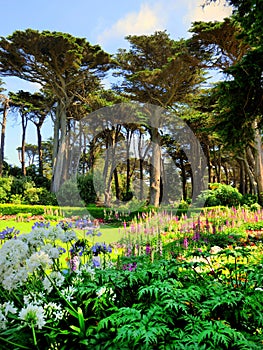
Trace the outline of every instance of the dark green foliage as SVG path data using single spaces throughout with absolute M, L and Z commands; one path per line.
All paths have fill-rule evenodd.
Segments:
M 5 203 L 10 198 L 11 188 L 12 182 L 10 178 L 0 178 L 0 203 Z
M 256 203 L 257 203 L 257 199 L 258 199 L 256 195 L 250 194 L 247 193 L 242 196 L 242 200 L 241 203 L 242 205 L 246 205 L 250 206 Z
M 78 306 L 82 299 L 83 306 L 77 315 L 71 312 L 71 328 L 75 330 L 70 338 L 67 332 L 55 336 L 66 344 L 66 348 L 73 349 L 73 339 L 81 349 L 83 344 L 95 349 L 219 349 L 261 349 L 262 336 L 257 333 L 257 329 L 262 327 L 262 291 L 255 291 L 256 284 L 255 277 L 259 282 L 263 277 L 262 272 L 247 271 L 245 266 L 239 266 L 230 276 L 220 275 L 220 269 L 212 276 L 197 272 L 197 266 L 190 263 L 173 260 L 167 261 L 160 260 L 151 264 L 147 259 L 143 261 L 138 261 L 135 269 L 131 271 L 122 270 L 122 261 L 119 261 L 119 269 L 98 270 L 94 281 L 86 281 L 81 287 L 77 296 Z M 234 280 L 243 273 L 247 274 L 247 287 L 240 281 L 237 288 Z M 96 293 L 101 286 L 105 290 L 99 298 Z M 131 257 L 130 262 L 135 261 L 136 257 Z
M 95 203 L 95 202 L 97 198 L 96 192 L 94 188 L 93 181 L 93 176 L 90 174 L 86 174 L 88 175 L 79 175 L 77 178 L 77 184 L 80 194 L 81 199 L 85 202 L 86 205 L 91 203 Z
M 40 187 L 36 186 L 35 182 L 29 177 L 16 177 L 11 176 L 0 178 L 0 203 L 28 204 L 36 205 L 40 204 L 47 205 L 57 205 L 56 196 L 45 188 L 47 187 Z
M 45 295 L 45 302 L 59 302 L 66 311 L 66 316 L 60 319 L 50 318 L 41 330 L 36 329 L 36 337 L 39 348 L 46 350 L 58 347 L 60 349 L 85 349 L 140 350 L 174 349 L 235 350 L 262 349 L 263 336 L 261 331 L 263 326 L 263 280 L 262 259 L 257 262 L 250 262 L 253 251 L 247 248 L 224 249 L 216 254 L 193 249 L 183 259 L 173 258 L 166 260 L 161 257 L 153 261 L 149 255 L 119 257 L 116 264 L 103 269 L 87 267 L 80 271 L 64 274 L 65 284 L 59 288 L 55 287 L 51 292 Z M 1 341 L 11 349 L 29 348 L 33 343 L 32 333 L 27 329 L 21 327 L 19 333 L 11 321 L 11 328 L 0 331 Z M 18 299 L 14 298 L 15 293 L 21 297 L 29 285 L 24 285 L 9 295 L 0 287 L 3 298 L 14 301 L 16 306 Z M 64 296 L 66 286 L 74 286 L 74 297 L 69 300 Z M 101 256 L 102 262 L 107 257 Z
M 58 216 L 71 216 L 84 215 L 88 212 L 86 208 L 82 208 L 64 207 L 63 208 L 56 206 L 33 205 L 15 204 L 0 204 L 0 215 L 16 215 L 20 214 L 37 215 L 43 215 L 45 214 L 53 216 L 55 215 Z
M 221 206 L 236 207 L 242 204 L 242 194 L 238 192 L 238 190 L 230 185 L 227 185 L 218 183 L 209 184 L 211 189 L 203 191 L 202 192 L 198 197 L 197 202 L 197 207 L 200 200 L 201 204 L 205 198 L 205 206 L 207 207 L 216 206 L 223 205 Z
M 84 203 L 81 198 L 80 193 L 77 182 L 75 179 L 70 179 L 62 184 L 62 185 L 56 193 L 56 195 L 59 205 L 62 206 L 83 207 Z

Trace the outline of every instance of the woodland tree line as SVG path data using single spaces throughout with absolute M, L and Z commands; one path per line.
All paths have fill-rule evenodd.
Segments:
M 56 193 L 72 175 L 77 175 L 82 194 L 87 191 L 86 201 L 95 200 L 96 196 L 92 188 L 93 176 L 99 177 L 97 171 L 101 165 L 95 161 L 104 158 L 101 183 L 101 194 L 106 206 L 114 199 L 126 201 L 132 198 L 132 193 L 136 190 L 139 199 L 145 199 L 155 207 L 162 201 L 168 203 L 178 196 L 186 200 L 194 195 L 194 179 L 192 162 L 199 158 L 198 152 L 192 161 L 176 137 L 176 133 L 172 128 L 174 115 L 188 125 L 199 142 L 206 159 L 207 183 L 223 183 L 237 188 L 241 194 L 257 195 L 258 203 L 263 204 L 262 94 L 263 46 L 262 42 L 263 0 L 228 0 L 234 10 L 232 16 L 221 22 L 195 22 L 190 29 L 191 38 L 175 40 L 165 31 L 156 32 L 151 35 L 128 35 L 129 49 L 119 49 L 116 54 L 110 55 L 99 46 L 90 44 L 85 38 L 77 38 L 67 33 L 34 30 L 16 31 L 8 37 L 2 37 L 0 41 L 0 74 L 2 78 L 11 76 L 41 84 L 41 91 L 34 93 L 23 91 L 5 93 L 3 79 L 0 92 L 1 104 L 0 176 L 31 177 L 38 184 Z M 120 123 L 117 109 L 112 109 L 117 114 L 109 119 L 95 113 L 104 107 L 121 106 L 129 102 L 156 106 L 167 112 L 168 124 L 161 128 L 146 120 L 153 115 L 142 112 L 136 120 L 126 118 Z M 14 169 L 5 162 L 5 131 L 9 118 L 9 110 L 17 114 L 21 123 L 22 132 L 21 145 L 18 150 L 22 169 Z M 47 117 L 52 119 L 53 133 L 49 140 L 43 141 L 41 129 Z M 26 144 L 27 126 L 31 121 L 36 127 L 37 145 Z M 213 72 L 221 72 L 220 82 L 210 83 L 209 78 Z M 110 89 L 105 88 L 103 82 L 106 77 L 113 81 Z M 73 157 L 76 144 L 81 152 L 80 160 Z M 112 152 L 111 159 L 124 159 L 116 163 L 108 161 L 108 152 Z M 203 181 L 198 190 L 206 189 Z M 171 165 L 165 173 L 163 169 L 169 163 Z M 150 150 L 151 143 L 159 146 Z M 146 189 L 143 181 L 149 185 Z

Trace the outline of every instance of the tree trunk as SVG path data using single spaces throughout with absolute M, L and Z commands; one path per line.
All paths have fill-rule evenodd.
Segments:
M 227 167 L 227 165 L 226 164 L 222 164 L 222 167 L 225 173 L 225 184 L 228 185 L 229 185 L 229 173 Z
M 113 130 L 107 130 L 106 133 L 106 151 L 104 167 L 103 171 L 104 187 L 104 205 L 108 207 L 111 205 L 111 186 L 115 168 L 116 166 L 116 153 L 115 155 L 116 147 L 116 143 L 118 132 L 118 127 L 116 130 L 112 129 Z
M 5 143 L 5 136 L 6 128 L 7 116 L 9 107 L 8 100 L 5 100 L 3 104 L 4 108 L 3 109 L 3 114 L 1 131 L 0 150 L 0 177 L 2 177 L 3 173 L 3 167 L 4 157 L 5 151 L 4 153 Z
M 207 167 L 206 159 L 205 158 L 199 143 L 198 139 L 194 137 L 192 137 L 190 141 L 191 148 L 190 157 L 188 157 L 190 161 L 191 165 L 192 173 L 191 179 L 192 183 L 192 202 L 194 203 L 196 199 L 201 192 L 207 188 L 207 182 L 208 180 L 206 171 Z
M 144 177 L 143 172 L 143 167 L 144 161 L 141 157 L 139 160 L 139 172 L 140 176 L 139 174 L 140 184 L 140 192 L 139 199 L 142 200 L 143 200 L 144 196 L 144 188 L 143 181 Z
M 212 168 L 210 147 L 208 143 L 205 143 L 204 152 L 207 160 L 208 172 L 208 183 L 211 183 L 212 181 Z
M 120 199 L 120 189 L 118 176 L 118 172 L 116 167 L 115 166 L 113 173 L 114 171 L 114 177 L 115 189 L 117 201 L 121 200 Z
M 65 104 L 60 100 L 57 107 L 55 123 L 54 132 L 54 143 L 53 164 L 53 168 L 52 179 L 51 190 L 56 193 L 59 189 L 65 179 L 65 174 L 62 173 L 65 171 L 64 163 L 65 163 L 66 152 L 67 120 Z M 60 136 L 59 133 L 59 128 L 60 130 Z
M 182 184 L 183 200 L 186 200 L 187 198 L 187 186 L 186 188 L 187 183 L 186 172 L 183 159 L 183 156 L 180 156 L 180 162 L 181 174 Z
M 25 156 L 25 140 L 26 136 L 27 120 L 26 116 L 22 113 L 21 115 L 22 119 L 22 134 L 21 151 L 21 167 L 22 175 L 25 176 L 26 176 Z
M 257 183 L 256 183 L 254 175 L 251 170 L 247 159 L 246 155 L 245 153 L 244 163 L 247 175 L 248 175 L 250 183 L 251 183 L 252 190 L 254 194 L 257 194 Z
M 257 122 L 255 122 L 255 143 L 254 141 L 255 147 L 255 179 L 257 183 L 258 191 L 258 199 L 260 204 L 263 204 L 263 155 L 262 140 L 258 127 Z
M 38 168 L 39 176 L 42 177 L 43 177 L 43 161 L 42 144 L 42 139 L 41 130 L 41 126 L 37 124 L 36 126 L 37 130 L 37 135 L 38 153 Z
M 139 159 L 139 174 L 140 186 L 140 190 L 139 199 L 142 200 L 143 200 L 144 196 L 144 183 L 143 185 L 144 176 L 143 172 L 144 158 L 145 155 L 143 155 L 142 150 L 142 146 L 143 134 L 141 130 L 139 128 L 139 138 L 137 147 L 138 151 Z
M 160 138 L 158 130 L 158 128 L 154 127 L 153 127 L 151 131 L 152 151 L 151 167 L 149 168 L 151 169 L 150 174 L 150 204 L 154 206 L 154 207 L 158 207 L 159 206 L 160 194 L 161 162 L 161 157 Z
M 244 161 L 242 160 L 239 161 L 240 167 L 240 177 L 239 188 L 239 192 L 243 195 L 245 194 L 246 188 L 246 174 L 244 165 Z

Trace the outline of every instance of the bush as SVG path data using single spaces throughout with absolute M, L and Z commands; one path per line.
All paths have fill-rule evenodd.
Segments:
M 230 185 L 228 185 L 217 183 L 212 183 L 214 184 L 210 184 L 211 189 L 203 191 L 201 193 L 198 197 L 195 205 L 199 205 L 205 201 L 205 206 L 207 207 L 223 205 L 223 206 L 234 207 L 241 205 L 242 201 L 242 194 L 235 188 Z
M 12 194 L 10 198 L 10 203 L 17 204 L 22 204 L 23 199 L 21 194 Z
M 57 201 L 56 196 L 55 194 L 49 191 L 45 188 L 44 189 L 43 187 L 39 189 L 38 198 L 39 196 L 39 204 L 48 205 L 56 206 L 58 205 Z
M 84 203 L 81 198 L 77 183 L 74 179 L 71 179 L 63 183 L 56 195 L 58 202 L 61 206 L 66 206 L 79 207 L 84 206 Z
M 95 202 L 97 198 L 96 192 L 94 188 L 93 181 L 93 176 L 90 174 L 86 175 L 81 175 L 77 177 L 77 187 L 78 187 L 81 199 L 85 202 L 85 204 L 95 203 Z
M 0 178 L 0 203 L 4 203 L 8 201 L 9 201 L 11 194 L 11 190 L 13 179 L 12 177 L 4 177 Z
M 261 208 L 260 204 L 256 203 L 255 203 L 251 205 L 250 208 L 251 211 L 257 211 L 261 209 Z
M 34 206 L 30 205 L 16 204 L 0 204 L 0 214 L 3 215 L 16 215 L 20 213 L 32 213 L 32 215 L 43 215 L 45 211 L 45 207 L 36 205 Z
M 241 204 L 244 205 L 250 206 L 256 203 L 257 203 L 257 195 L 251 194 L 244 194 L 242 198 Z

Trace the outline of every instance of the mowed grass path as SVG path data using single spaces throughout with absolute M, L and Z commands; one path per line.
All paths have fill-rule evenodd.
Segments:
M 100 226 L 100 230 L 99 231 L 103 234 L 99 237 L 95 236 L 94 238 L 94 242 L 104 242 L 108 244 L 110 243 L 117 242 L 123 235 L 123 230 L 124 229 L 104 224 Z M 28 233 L 31 231 L 32 227 L 37 220 L 32 220 L 28 222 L 18 222 L 14 220 L 1 220 L 0 218 L 0 232 L 9 227 L 9 228 L 14 227 L 22 233 Z M 80 238 L 82 238 L 85 231 L 81 230 L 78 230 L 74 229 L 79 235 Z M 51 225 L 55 225 L 58 223 L 56 222 L 50 222 Z

